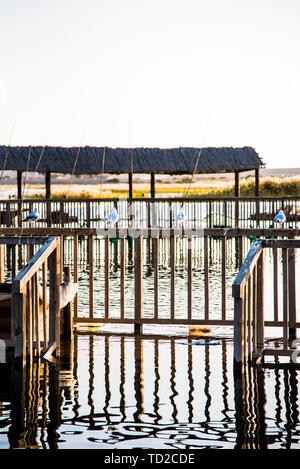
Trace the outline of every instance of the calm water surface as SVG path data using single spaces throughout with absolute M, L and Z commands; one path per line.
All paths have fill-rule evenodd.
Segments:
M 54 363 L 36 363 L 22 372 L 9 363 L 0 365 L 0 448 L 80 448 L 121 449 L 125 448 L 170 449 L 234 448 L 277 449 L 300 448 L 299 406 L 300 402 L 300 371 L 284 364 L 278 368 L 251 368 L 241 376 L 233 376 L 233 330 L 229 327 L 212 327 L 211 335 L 204 337 L 189 336 L 187 328 L 182 326 L 146 327 L 144 336 L 133 336 L 131 327 L 106 326 L 96 328 L 79 328 L 71 341 L 63 343 L 64 359 Z M 203 317 L 203 267 L 201 256 L 196 255 L 193 266 L 193 298 L 194 314 Z M 210 262 L 210 308 L 213 315 L 220 315 L 220 264 L 217 257 Z M 185 263 L 184 258 L 176 270 L 176 315 L 185 314 L 187 306 Z M 168 263 L 162 259 L 160 267 L 160 309 L 167 315 L 169 311 L 170 286 Z M 145 316 L 153 313 L 153 277 L 150 266 L 145 263 L 144 287 L 145 301 Z M 100 261 L 95 270 L 95 316 L 103 311 L 103 269 Z M 229 319 L 233 314 L 233 304 L 231 296 L 231 285 L 238 269 L 234 260 L 227 259 L 227 312 Z M 81 295 L 79 309 L 82 315 L 87 309 L 88 286 L 88 266 L 82 265 L 79 283 Z M 112 308 L 119 308 L 119 271 L 112 266 L 110 283 Z M 129 265 L 126 278 L 126 310 L 129 316 L 133 313 L 132 288 L 133 275 Z M 268 282 L 272 280 L 272 261 L 266 255 L 266 315 L 272 310 L 272 295 L 268 294 Z M 281 334 L 277 331 L 271 335 L 275 343 Z
M 70 356 L 56 365 L 44 363 L 35 364 L 23 374 L 11 365 L 1 365 L 0 448 L 24 447 L 29 448 L 96 448 L 115 449 L 134 448 L 163 449 L 240 448 L 272 449 L 299 448 L 300 440 L 299 405 L 299 371 L 292 369 L 251 369 L 243 376 L 234 378 L 232 368 L 232 339 L 173 337 L 114 335 L 97 335 L 87 332 L 75 334 L 72 344 L 65 344 Z

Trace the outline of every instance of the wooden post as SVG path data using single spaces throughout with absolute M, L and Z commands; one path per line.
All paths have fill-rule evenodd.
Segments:
M 135 321 L 134 326 L 134 330 L 137 334 L 141 333 L 141 320 L 143 313 L 143 237 L 139 235 L 139 237 L 135 239 L 134 264 L 135 292 L 134 315 Z
M 74 278 L 74 283 L 78 283 L 78 234 L 77 236 L 75 233 L 73 242 L 73 246 L 74 254 L 73 252 L 74 258 L 74 270 L 73 274 Z M 75 320 L 77 320 L 78 314 L 78 293 L 77 293 L 74 299 L 74 316 Z
M 49 271 L 50 276 L 49 289 L 50 296 L 49 301 L 49 339 L 50 345 L 56 342 L 56 354 L 59 355 L 60 333 L 60 310 L 59 306 L 60 302 L 60 241 L 58 238 L 56 248 L 49 257 Z
M 222 240 L 222 287 L 221 285 L 222 291 L 222 320 L 226 321 L 226 247 L 227 237 L 223 235 Z
M 5 274 L 5 266 L 4 257 L 5 249 L 4 244 L 0 244 L 0 283 L 2 283 L 4 282 Z
M 128 175 L 129 192 L 129 199 L 132 199 L 133 197 L 133 176 L 132 172 L 129 172 Z
M 62 312 L 61 313 L 61 329 L 60 333 L 61 337 L 67 338 L 71 338 L 72 336 L 73 327 L 72 306 L 72 302 L 69 302 L 64 308 Z M 66 282 L 70 282 L 71 280 L 71 271 L 70 266 L 66 266 L 63 270 L 64 272 L 64 281 Z
M 240 193 L 239 178 L 239 174 L 236 170 L 235 173 L 235 197 L 240 197 Z M 235 226 L 238 227 L 239 221 L 238 223 L 239 217 L 239 202 L 240 201 L 236 200 L 235 205 Z
M 234 369 L 237 370 L 243 367 L 244 363 L 244 350 L 245 346 L 244 327 L 244 303 L 243 298 L 239 298 L 235 297 L 234 300 Z
M 257 263 L 257 342 L 258 352 L 263 348 L 264 344 L 264 258 L 264 254 L 262 250 Z
M 94 269 L 93 264 L 94 266 L 93 251 L 93 245 L 94 237 L 93 235 L 89 235 L 88 240 L 88 247 L 89 245 L 88 254 L 89 274 L 89 318 L 92 319 L 94 315 L 94 285 L 93 287 L 94 281 Z
M 235 171 L 235 197 L 239 197 L 240 195 L 239 177 L 239 172 Z
M 159 305 L 158 285 L 159 281 L 159 253 L 158 255 L 159 238 L 153 238 L 153 258 L 154 278 L 154 315 L 155 319 L 158 319 Z
M 120 240 L 120 247 L 121 245 L 120 252 L 120 313 L 121 319 L 124 319 L 125 315 L 125 238 L 122 237 Z
M 208 255 L 208 238 L 206 234 L 204 237 L 204 283 L 205 303 L 205 320 L 209 320 L 209 269 L 208 262 L 209 264 Z
M 289 339 L 296 339 L 296 285 L 295 262 L 295 249 L 291 248 L 288 251 L 288 290 L 289 306 L 288 304 L 289 310 Z
M 22 171 L 17 170 L 17 197 L 20 201 L 23 198 L 22 193 Z
M 22 171 L 17 171 L 17 197 L 20 201 L 23 197 L 22 192 Z M 22 216 L 22 204 L 20 203 L 18 203 L 17 208 L 17 225 L 20 226 L 21 226 Z
M 104 260 L 105 266 L 104 265 L 105 277 L 105 318 L 108 319 L 109 317 L 109 291 L 110 271 L 110 260 L 109 241 L 109 237 L 108 235 L 105 239 L 105 256 Z
M 151 172 L 151 198 L 155 198 L 155 173 L 153 172 Z
M 188 274 L 187 272 L 188 280 L 188 320 L 190 321 L 192 318 L 192 237 L 188 237 L 187 241 L 188 243 Z
M 175 238 L 173 234 L 172 234 L 170 238 L 170 276 L 171 286 L 170 284 L 171 296 L 170 300 L 171 308 L 171 319 L 175 319 Z
M 45 177 L 46 195 L 46 199 L 50 199 L 51 197 L 51 173 L 50 171 L 46 171 Z
M 22 366 L 26 365 L 26 293 L 16 293 L 14 290 L 14 285 L 13 283 L 12 292 L 12 305 L 11 309 L 12 313 L 12 339 L 14 339 L 14 357 L 21 361 Z
M 256 170 L 255 168 L 255 196 L 258 197 L 260 196 L 260 172 L 258 167 Z

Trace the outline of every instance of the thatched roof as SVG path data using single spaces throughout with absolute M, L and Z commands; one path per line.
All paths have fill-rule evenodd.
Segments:
M 203 148 L 199 156 L 200 148 L 173 148 L 169 149 L 151 148 L 136 148 L 132 149 L 126 148 L 88 147 L 58 147 L 46 146 L 22 147 L 16 146 L 12 147 L 0 146 L 0 169 L 25 171 L 43 173 L 50 171 L 56 173 L 73 174 L 77 175 L 84 174 L 99 174 L 103 172 L 114 174 L 129 173 L 132 167 L 134 173 L 186 174 L 197 173 L 214 173 L 253 170 L 265 166 L 254 149 L 250 147 L 237 148 L 227 147 L 213 147 Z M 198 160 L 197 170 L 194 169 Z

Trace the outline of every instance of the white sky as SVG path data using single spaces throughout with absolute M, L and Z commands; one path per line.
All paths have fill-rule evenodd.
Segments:
M 300 167 L 300 141 L 299 136 L 300 110 L 300 0 L 0 0 L 0 145 L 43 145 L 156 146 L 165 147 L 188 146 L 252 146 L 257 150 L 268 167 Z

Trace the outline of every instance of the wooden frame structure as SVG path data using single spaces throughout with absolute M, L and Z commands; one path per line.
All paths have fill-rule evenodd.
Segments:
M 289 346 L 289 342 L 296 338 L 296 331 L 300 326 L 296 314 L 296 285 L 295 262 L 295 250 L 300 247 L 300 240 L 290 239 L 264 239 L 255 241 L 251 247 L 243 264 L 232 286 L 232 292 L 234 299 L 234 368 L 239 369 L 244 367 L 248 362 L 253 363 L 263 362 L 265 356 L 287 356 L 291 357 L 295 350 Z M 266 347 L 264 330 L 266 323 L 264 315 L 264 251 L 267 247 L 273 249 L 274 258 L 273 279 L 274 317 L 276 324 L 282 328 L 282 348 L 274 348 Z M 282 302 L 283 318 L 279 321 L 278 308 L 279 310 L 278 257 L 278 249 L 282 249 Z
M 60 308 L 59 287 L 61 278 L 60 263 L 60 239 L 55 237 L 46 238 L 42 237 L 14 237 L 2 236 L 0 240 L 0 246 L 7 245 L 12 251 L 13 256 L 12 275 L 11 327 L 11 339 L 7 341 L 7 346 L 14 348 L 14 358 L 20 360 L 24 366 L 28 358 L 31 363 L 35 356 L 50 355 L 56 350 L 56 355 L 59 355 L 60 331 Z M 25 245 L 27 249 L 27 264 L 16 275 L 16 251 Z M 33 249 L 34 245 L 42 245 L 40 249 L 33 255 Z M 49 293 L 47 296 L 47 280 L 49 280 Z

